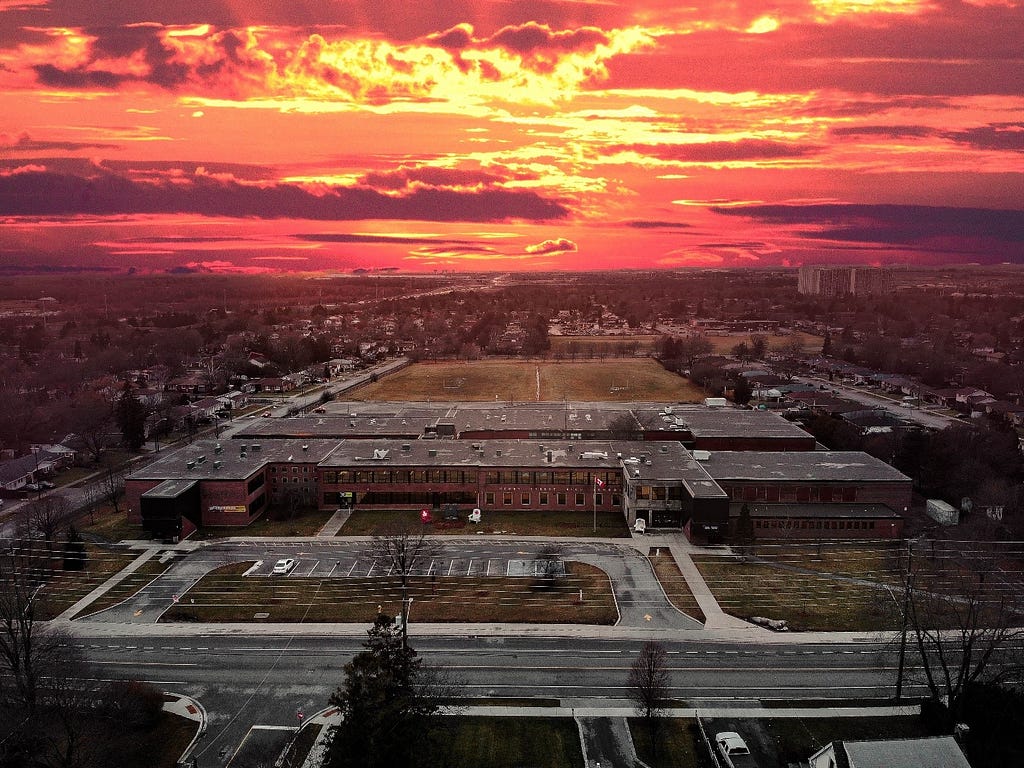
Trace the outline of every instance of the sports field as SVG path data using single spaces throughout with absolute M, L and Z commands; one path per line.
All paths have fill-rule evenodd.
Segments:
M 654 360 L 627 358 L 596 361 L 579 361 L 545 362 L 512 360 L 432 363 L 418 363 L 351 393 L 351 399 L 378 401 L 562 401 L 643 401 L 700 402 L 706 395 L 704 390 L 691 384 L 688 380 L 665 370 Z

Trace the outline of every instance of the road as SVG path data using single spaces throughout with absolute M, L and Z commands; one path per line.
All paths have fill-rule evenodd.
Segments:
M 295 725 L 297 710 L 309 713 L 322 709 L 342 678 L 342 667 L 361 647 L 361 639 L 292 635 L 206 634 L 202 629 L 190 636 L 170 636 L 137 630 L 128 637 L 114 637 L 105 632 L 91 634 L 87 624 L 75 630 L 77 643 L 103 679 L 142 678 L 164 689 L 190 694 L 203 702 L 210 718 L 209 731 L 197 750 L 200 765 L 223 765 L 253 725 Z M 894 667 L 871 642 L 832 645 L 723 643 L 666 640 L 669 658 L 670 696 L 697 706 L 708 707 L 762 700 L 824 700 L 842 698 L 882 699 L 893 694 Z M 639 650 L 641 640 L 485 636 L 417 637 L 413 626 L 413 644 L 427 664 L 447 668 L 469 698 L 521 697 L 557 700 L 563 707 L 590 708 L 629 707 L 626 684 L 629 667 Z M 911 686 L 909 696 L 922 692 Z
M 960 423 L 956 418 L 917 408 L 908 408 L 900 404 L 899 400 L 884 397 L 820 377 L 800 376 L 794 376 L 794 381 L 815 386 L 825 386 L 828 391 L 834 390 L 842 397 L 872 408 L 883 408 L 895 416 L 913 422 L 930 429 L 941 430 L 947 427 L 952 423 Z

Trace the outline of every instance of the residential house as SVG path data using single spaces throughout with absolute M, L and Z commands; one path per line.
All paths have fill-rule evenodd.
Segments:
M 925 738 L 880 740 L 876 741 L 833 741 L 810 757 L 809 762 L 811 768 L 922 768 L 926 767 L 957 768 L 971 768 L 956 740 L 951 736 Z

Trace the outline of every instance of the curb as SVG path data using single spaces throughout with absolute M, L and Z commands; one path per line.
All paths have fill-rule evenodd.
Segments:
M 196 707 L 200 716 L 198 721 L 199 727 L 195 735 L 182 753 L 175 765 L 185 768 L 196 765 L 194 761 L 189 762 L 189 755 L 195 748 L 199 741 L 206 733 L 208 722 L 208 716 L 204 706 L 198 700 L 186 695 L 167 691 L 165 695 L 177 696 L 179 701 L 186 700 Z

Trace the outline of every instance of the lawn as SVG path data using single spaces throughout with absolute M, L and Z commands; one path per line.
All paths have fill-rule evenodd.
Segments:
M 80 530 L 103 538 L 111 542 L 116 542 L 124 540 L 143 540 L 149 538 L 149 534 L 144 531 L 141 525 L 129 522 L 125 509 L 115 513 L 113 507 L 109 505 L 103 505 L 90 514 L 82 517 L 80 524 Z
M 179 604 L 167 611 L 160 621 L 238 622 L 243 621 L 313 623 L 371 623 L 379 609 L 390 616 L 400 614 L 402 593 L 397 577 L 362 578 L 244 577 L 251 563 L 236 563 L 210 572 L 184 595 Z M 532 578 L 484 577 L 411 577 L 408 594 L 413 600 L 409 622 L 467 622 L 612 624 L 618 619 L 610 583 L 604 571 L 586 564 L 566 561 L 567 576 L 550 587 L 541 589 Z M 584 593 L 584 602 L 579 602 L 579 590 Z
M 669 600 L 677 609 L 703 623 L 705 619 L 704 614 L 670 552 L 667 548 L 653 547 L 650 551 L 648 557 L 653 569 Z
M 82 571 L 56 571 L 39 592 L 34 604 L 36 608 L 36 618 L 46 620 L 54 618 L 129 564 L 138 556 L 133 553 L 111 550 L 95 544 L 86 544 L 87 561 Z M 59 565 L 60 559 L 56 558 L 50 562 Z
M 712 764 L 703 757 L 703 749 L 695 720 L 680 718 L 661 718 L 654 739 L 645 721 L 640 718 L 628 718 L 628 724 L 638 757 L 651 768 L 703 768 Z
M 173 560 L 161 563 L 158 558 L 153 558 L 142 564 L 139 568 L 78 612 L 73 618 L 79 618 L 102 611 L 130 598 L 163 573 L 173 564 Z
M 790 345 L 794 339 L 799 339 L 803 346 L 803 351 L 807 353 L 820 353 L 824 341 L 823 337 L 818 336 L 800 331 L 781 336 L 769 335 L 764 335 L 769 349 L 776 350 L 784 349 Z M 713 354 L 730 354 L 735 346 L 744 342 L 750 345 L 752 334 L 738 334 L 736 335 L 708 335 L 707 337 L 713 347 Z
M 518 768 L 522 766 L 533 768 L 585 768 L 577 724 L 572 718 L 496 717 L 452 716 L 444 725 L 445 737 L 442 747 L 446 753 L 429 762 L 438 765 L 457 766 L 461 768 Z
M 419 521 L 419 512 L 415 510 L 355 510 L 337 535 L 344 536 L 358 536 L 379 535 L 392 532 L 397 528 L 412 530 L 422 528 L 424 533 L 430 534 L 460 536 L 487 535 L 599 537 L 606 538 L 626 538 L 630 535 L 622 514 L 618 512 L 598 512 L 595 532 L 593 512 L 501 511 L 491 511 L 483 513 L 481 524 L 474 524 L 461 520 L 450 523 L 442 520 L 424 526 Z
M 799 631 L 877 631 L 898 628 L 900 615 L 898 559 L 891 544 L 853 543 L 845 545 L 823 545 L 820 551 L 813 545 L 757 546 L 749 558 L 730 555 L 708 554 L 695 555 L 693 559 L 715 597 L 727 613 L 743 618 L 755 616 L 786 620 L 791 629 Z
M 315 536 L 332 517 L 333 511 L 305 510 L 296 513 L 292 519 L 273 519 L 269 514 L 265 514 L 245 527 L 232 526 L 228 527 L 217 527 L 209 526 L 201 528 L 193 534 L 193 538 L 199 540 L 228 537 L 277 537 L 300 536 Z
M 653 359 L 627 359 L 575 362 L 540 362 L 509 360 L 464 362 L 418 363 L 357 390 L 351 399 L 394 401 L 410 400 L 429 401 L 591 401 L 653 401 L 698 402 L 705 396 L 704 390 L 689 383 L 686 379 L 665 370 Z

